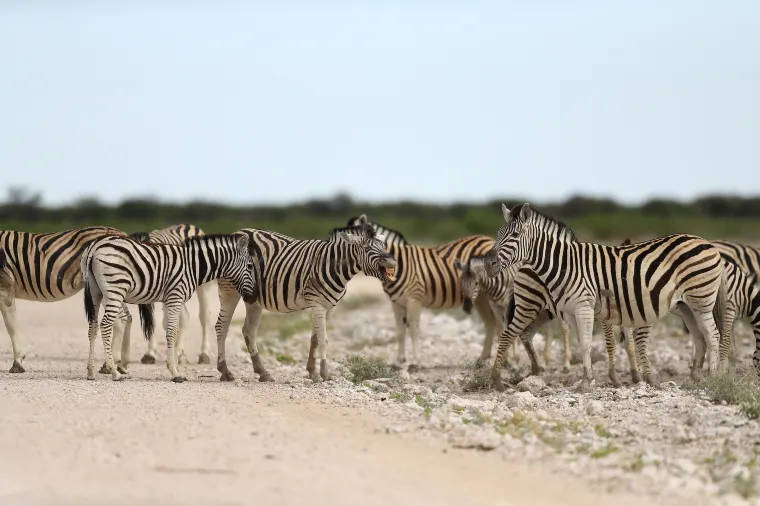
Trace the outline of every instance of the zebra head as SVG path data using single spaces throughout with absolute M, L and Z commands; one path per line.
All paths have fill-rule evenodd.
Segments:
M 239 232 L 232 235 L 233 243 L 229 248 L 227 260 L 224 264 L 223 268 L 222 277 L 231 281 L 246 303 L 251 303 L 255 302 L 255 287 L 254 264 L 250 246 L 250 240 L 248 234 Z
M 518 210 L 510 211 L 506 205 L 502 203 L 502 209 L 505 222 L 498 231 L 494 246 L 486 256 L 485 268 L 488 276 L 495 276 L 504 269 L 514 265 L 518 265 L 526 259 L 531 240 L 531 234 L 522 232 L 526 224 L 532 216 L 533 212 L 528 203 L 524 203 Z
M 383 235 L 376 235 L 371 225 L 365 223 L 360 226 L 349 227 L 349 231 L 343 231 L 337 232 L 337 237 L 355 247 L 352 248 L 358 268 L 366 275 L 375 277 L 384 283 L 390 282 L 395 279 L 396 261 L 386 248 Z
M 477 299 L 482 285 L 486 280 L 487 276 L 485 266 L 485 257 L 481 256 L 472 256 L 463 264 L 458 258 L 454 262 L 454 266 L 461 271 L 461 283 L 463 298 L 463 308 L 466 313 L 470 313 L 473 306 L 473 300 Z

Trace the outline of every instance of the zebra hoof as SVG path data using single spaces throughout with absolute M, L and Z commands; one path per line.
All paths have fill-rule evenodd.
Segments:
M 407 371 L 411 374 L 416 373 L 420 371 L 420 367 L 416 364 L 410 364 L 407 369 Z
M 221 372 L 220 381 L 225 382 L 229 382 L 234 381 L 234 377 L 230 371 L 226 370 Z
M 619 380 L 615 377 L 611 376 L 610 379 L 610 381 L 613 387 L 616 388 L 620 388 L 621 386 L 621 384 Z
M 117 371 L 122 374 L 127 375 L 128 373 L 127 369 L 123 366 L 122 365 L 118 365 L 117 367 Z
M 633 383 L 638 383 L 641 381 L 641 377 L 637 370 L 631 373 Z
M 578 393 L 590 393 L 592 390 L 592 383 L 589 379 L 585 378 L 580 382 L 580 383 L 577 389 Z
M 198 364 L 210 364 L 210 358 L 208 354 L 204 352 L 200 354 L 198 360 Z
M 92 371 L 88 371 L 86 377 L 87 380 L 95 380 L 95 376 L 93 372 Z
M 540 366 L 537 366 L 533 367 L 532 365 L 531 371 L 531 375 L 538 376 L 539 376 L 544 372 L 544 368 Z
M 275 381 L 273 377 L 267 372 L 266 372 L 259 375 L 259 382 L 273 382 Z
M 129 379 L 129 376 L 126 374 L 121 374 L 113 376 L 112 375 L 112 380 L 115 381 L 123 381 Z
M 187 381 L 187 378 L 183 376 L 176 376 L 172 378 L 172 382 L 177 383 L 182 383 Z
M 493 381 L 493 388 L 498 392 L 503 392 L 506 390 L 506 386 L 502 380 L 498 379 Z
M 101 367 L 98 372 L 101 374 L 111 374 L 111 370 L 107 365 L 106 363 L 103 363 Z
M 140 362 L 143 364 L 155 364 L 156 362 L 156 358 L 152 355 L 146 353 L 141 359 Z
M 17 361 L 14 361 L 9 371 L 11 373 L 24 373 L 25 371 L 24 367 Z

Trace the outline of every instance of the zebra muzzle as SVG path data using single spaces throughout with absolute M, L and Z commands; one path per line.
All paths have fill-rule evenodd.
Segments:
M 391 281 L 395 280 L 396 268 L 395 266 L 386 266 L 385 268 L 384 266 L 384 271 L 385 275 L 389 281 Z
M 463 302 L 463 309 L 465 312 L 469 314 L 471 312 L 473 305 L 472 299 L 470 297 L 466 297 Z

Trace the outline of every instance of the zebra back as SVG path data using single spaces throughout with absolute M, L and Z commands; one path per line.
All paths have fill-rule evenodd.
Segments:
M 139 242 L 144 242 L 149 241 L 158 244 L 165 244 L 181 246 L 186 240 L 190 238 L 204 235 L 203 230 L 196 226 L 191 224 L 176 224 L 160 229 L 154 230 L 148 233 L 144 232 L 135 232 L 128 235 Z
M 760 274 L 760 248 L 757 248 L 735 242 L 722 240 L 711 241 L 719 251 L 724 259 L 736 264 L 745 271 L 751 273 Z
M 9 230 L 0 230 L 0 249 L 4 252 L 6 267 L 13 279 L 15 296 L 21 299 L 40 301 L 53 301 L 68 297 L 79 291 L 82 286 L 82 277 L 80 265 L 80 258 L 88 246 L 96 239 L 108 235 L 124 236 L 123 232 L 109 227 L 86 227 L 59 232 L 41 234 Z

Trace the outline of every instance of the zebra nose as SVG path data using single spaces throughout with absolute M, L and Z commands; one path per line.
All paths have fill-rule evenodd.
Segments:
M 465 297 L 463 303 L 463 309 L 466 313 L 470 314 L 473 306 L 472 299 L 469 297 Z

